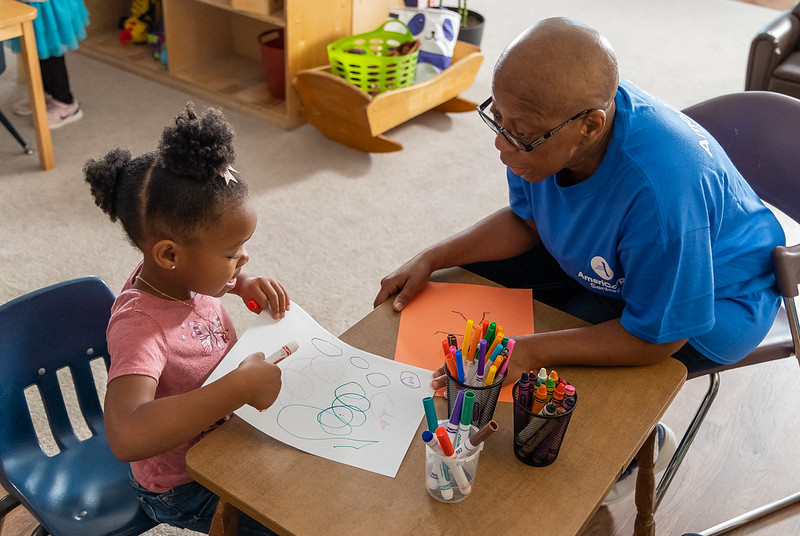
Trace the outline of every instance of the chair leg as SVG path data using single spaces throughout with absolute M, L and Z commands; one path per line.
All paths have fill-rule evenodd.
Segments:
M 800 491 L 784 498 L 759 507 L 729 520 L 714 526 L 699 533 L 692 533 L 692 535 L 701 536 L 716 536 L 742 526 L 750 522 L 765 516 L 792 504 L 800 501 Z M 687 534 L 683 536 L 691 536 Z
M 12 135 L 22 147 L 25 153 L 30 155 L 34 153 L 33 149 L 29 146 L 2 112 L 0 112 L 0 121 Z
M 687 429 L 678 447 L 662 477 L 656 489 L 654 511 L 657 509 L 684 458 L 709 410 L 718 392 L 719 388 L 720 378 L 719 373 L 709 374 L 709 387 L 705 396 L 700 405 L 694 418 Z
M 50 536 L 50 533 L 40 525 L 38 525 L 35 530 L 31 533 L 31 536 Z
M 4 517 L 9 513 L 15 508 L 20 505 L 19 501 L 10 495 L 5 495 L 0 501 L 0 520 Z

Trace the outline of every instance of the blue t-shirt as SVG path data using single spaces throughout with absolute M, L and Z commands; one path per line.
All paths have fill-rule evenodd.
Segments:
M 623 79 L 615 97 L 616 109 L 611 142 L 599 167 L 587 180 L 573 186 L 559 186 L 555 175 L 533 184 L 507 170 L 511 208 L 519 217 L 535 221 L 543 244 L 568 274 L 591 291 L 625 301 L 621 324 L 631 334 L 656 344 L 684 339 L 711 360 L 721 363 L 735 363 L 754 349 L 770 329 L 780 304 L 770 260 L 771 249 L 785 242 L 783 231 L 773 213 L 763 204 L 710 134 L 688 117 L 651 96 Z

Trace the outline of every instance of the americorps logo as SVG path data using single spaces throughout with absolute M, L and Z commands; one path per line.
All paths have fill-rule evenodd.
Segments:
M 596 256 L 591 259 L 590 264 L 595 273 L 605 280 L 608 281 L 612 279 L 614 274 L 607 261 L 603 257 L 599 256 Z
M 590 264 L 591 268 L 600 279 L 592 276 L 588 276 L 579 271 L 578 277 L 589 283 L 589 286 L 593 289 L 615 294 L 619 294 L 624 283 L 624 278 L 620 278 L 613 282 L 614 273 L 609 263 L 601 256 L 596 256 L 591 259 Z

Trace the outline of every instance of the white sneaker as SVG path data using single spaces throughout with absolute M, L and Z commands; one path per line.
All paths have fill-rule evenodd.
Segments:
M 79 120 L 84 116 L 77 99 L 71 104 L 66 104 L 57 100 L 53 99 L 52 107 L 47 112 L 48 121 L 50 129 L 56 129 Z
M 12 110 L 15 115 L 24 116 L 28 116 L 32 115 L 32 109 L 29 100 L 25 99 L 17 102 L 12 106 Z M 50 110 L 54 101 L 53 97 L 49 94 L 45 92 L 45 99 L 46 109 Z
M 658 473 L 666 469 L 673 456 L 677 449 L 678 444 L 674 432 L 664 424 L 658 422 L 657 427 L 657 437 L 654 454 L 655 458 L 654 473 Z M 618 478 L 617 482 L 600 506 L 607 506 L 616 503 L 631 494 L 635 489 L 638 472 L 638 465 L 635 458 L 622 473 Z

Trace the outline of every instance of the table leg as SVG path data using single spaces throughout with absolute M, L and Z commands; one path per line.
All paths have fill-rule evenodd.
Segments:
M 220 499 L 212 521 L 211 527 L 209 531 L 209 536 L 236 536 L 238 531 L 239 517 L 239 510 L 232 505 Z
M 25 21 L 20 39 L 21 59 L 26 67 L 28 76 L 29 100 L 32 110 L 32 114 L 41 168 L 45 170 L 54 169 L 54 157 L 50 131 L 47 117 L 42 80 L 32 21 Z
M 637 512 L 634 528 L 634 536 L 655 536 L 654 505 L 654 491 L 655 487 L 654 460 L 655 443 L 657 438 L 657 428 L 654 427 L 650 435 L 636 455 L 638 470 L 635 494 L 635 501 Z

